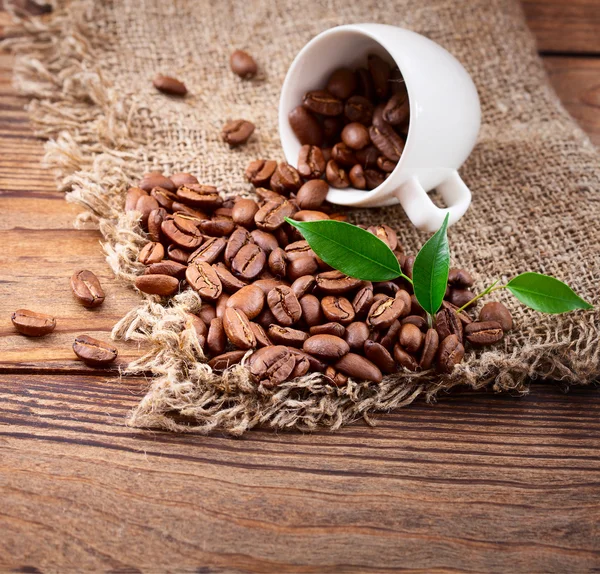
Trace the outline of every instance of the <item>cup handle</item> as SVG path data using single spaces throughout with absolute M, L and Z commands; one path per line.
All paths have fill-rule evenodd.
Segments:
M 437 188 L 448 208 L 440 208 L 435 205 L 417 179 L 413 177 L 400 186 L 394 193 L 409 219 L 419 230 L 431 232 L 437 231 L 441 226 L 447 213 L 449 213 L 449 226 L 457 222 L 465 213 L 471 202 L 471 192 L 459 175 L 456 170 Z

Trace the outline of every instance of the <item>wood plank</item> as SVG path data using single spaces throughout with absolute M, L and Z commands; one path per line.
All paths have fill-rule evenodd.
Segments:
M 559 571 L 580 572 L 600 568 L 600 471 L 598 425 L 600 398 L 594 390 L 575 390 L 566 398 L 554 387 L 540 386 L 526 399 L 477 394 L 451 395 L 432 408 L 420 402 L 402 412 L 382 417 L 376 430 L 357 424 L 335 435 L 325 432 L 312 434 L 253 432 L 241 440 L 132 430 L 121 425 L 124 415 L 135 403 L 141 389 L 140 381 L 28 375 L 0 377 L 0 532 L 0 570 L 35 567 L 43 571 L 69 570 L 247 572 L 380 572 L 389 570 L 519 572 Z
M 528 25 L 536 36 L 538 48 L 541 52 L 556 53 L 600 54 L 600 6 L 597 0 L 533 0 L 522 0 L 522 2 Z

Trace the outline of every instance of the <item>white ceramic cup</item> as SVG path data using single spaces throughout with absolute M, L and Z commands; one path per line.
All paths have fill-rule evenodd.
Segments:
M 330 188 L 327 198 L 331 203 L 350 206 L 375 207 L 401 204 L 411 222 L 419 229 L 430 232 L 439 229 L 447 212 L 450 226 L 464 215 L 471 201 L 471 193 L 457 172 L 474 147 L 479 130 L 481 113 L 478 95 L 472 80 L 464 68 L 450 53 L 428 38 L 408 30 L 388 25 L 366 23 L 332 28 L 315 37 L 299 52 L 289 69 L 282 88 L 279 109 L 279 125 L 280 137 L 286 159 L 290 164 L 296 166 L 301 145 L 291 128 L 288 119 L 289 112 L 301 103 L 303 95 L 310 90 L 323 88 L 330 74 L 337 68 L 366 66 L 366 55 L 374 53 L 387 60 L 393 59 L 404 77 L 410 103 L 410 123 L 405 148 L 395 169 L 381 185 L 370 191 Z M 426 192 L 437 189 L 448 208 L 438 208 Z

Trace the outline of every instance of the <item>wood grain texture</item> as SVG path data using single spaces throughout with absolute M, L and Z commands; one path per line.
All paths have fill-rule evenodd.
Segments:
M 527 22 L 536 37 L 539 51 L 549 53 L 571 53 L 600 55 L 600 3 L 596 0 L 522 0 Z

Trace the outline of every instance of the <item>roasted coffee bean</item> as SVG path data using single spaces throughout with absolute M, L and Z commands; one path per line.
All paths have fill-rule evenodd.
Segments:
M 396 363 L 410 371 L 418 371 L 419 366 L 415 358 L 406 351 L 397 343 L 394 347 L 393 352 Z
M 216 189 L 212 186 L 188 184 L 177 189 L 177 195 L 180 201 L 192 207 L 210 210 L 218 209 L 223 204 L 223 200 Z
M 172 174 L 169 178 L 172 182 L 176 189 L 177 188 L 189 184 L 197 184 L 199 183 L 197 178 L 191 174 L 183 172 Z
M 380 302 L 389 298 L 389 296 L 383 293 L 375 293 L 373 299 L 373 304 L 377 302 Z
M 382 374 L 380 370 L 376 365 L 366 358 L 360 355 L 353 353 L 348 353 L 336 362 L 333 366 L 336 370 L 340 371 L 346 375 L 355 379 L 372 381 L 379 384 L 382 380 Z
M 145 191 L 138 187 L 132 187 L 127 191 L 125 203 L 125 211 L 128 212 L 135 211 L 137 203 L 140 197 L 148 195 Z
M 348 344 L 343 338 L 328 334 L 317 334 L 309 337 L 303 344 L 303 351 L 311 355 L 319 357 L 328 360 L 332 360 L 339 359 L 351 350 Z
M 477 321 L 466 326 L 464 331 L 465 337 L 472 345 L 481 346 L 494 344 L 502 340 L 504 333 L 501 324 L 496 321 L 487 321 L 483 322 Z
M 266 232 L 262 230 L 253 230 L 250 234 L 251 240 L 263 250 L 267 255 L 279 246 L 277 239 L 270 233 Z
M 193 208 L 179 201 L 175 201 L 172 208 L 174 213 L 180 212 L 181 213 L 185 213 L 194 217 L 200 220 L 205 219 L 208 215 L 204 212 Z
M 375 169 L 377 160 L 380 154 L 376 147 L 372 145 L 370 145 L 360 150 L 357 150 L 355 156 L 358 163 L 365 169 Z
M 394 162 L 383 156 L 379 156 L 377 160 L 377 166 L 382 172 L 387 173 L 391 173 L 395 168 L 398 163 Z
M 167 216 L 167 211 L 162 207 L 151 211 L 148 217 L 147 223 L 148 235 L 151 241 L 155 242 L 159 242 L 161 239 L 161 227 L 162 223 Z
M 288 120 L 294 133 L 302 145 L 311 145 L 320 146 L 323 142 L 323 130 L 319 122 L 311 112 L 303 106 L 298 106 L 288 113 Z
M 406 351 L 414 355 L 419 351 L 423 342 L 424 336 L 421 330 L 417 326 L 410 323 L 406 323 L 401 326 L 399 337 L 399 343 Z
M 277 167 L 277 162 L 273 160 L 265 160 L 259 159 L 251 162 L 245 170 L 245 177 L 256 187 L 263 187 L 269 184 L 272 175 Z
M 231 262 L 231 267 L 234 273 L 244 280 L 249 281 L 257 277 L 264 269 L 266 262 L 266 253 L 257 245 L 252 243 L 248 243 L 239 250 Z
M 337 295 L 346 293 L 360 287 L 363 283 L 361 280 L 350 277 L 337 270 L 333 270 L 320 273 L 316 276 L 316 285 L 319 291 L 320 292 L 329 295 Z
M 331 158 L 327 163 L 328 166 L 331 161 L 333 161 L 339 166 L 349 168 L 353 166 L 357 163 L 357 158 L 353 150 L 343 142 L 339 142 L 334 145 L 332 149 Z M 327 177 L 327 166 L 326 168 L 325 173 Z
M 236 308 L 244 312 L 248 319 L 252 319 L 259 315 L 264 306 L 265 300 L 265 295 L 261 289 L 254 285 L 248 285 L 243 287 L 237 292 L 232 294 L 227 302 L 226 307 Z
M 162 244 L 155 242 L 149 242 L 141 249 L 138 255 L 138 261 L 144 265 L 148 265 L 153 263 L 157 263 L 163 260 L 165 252 Z
M 214 237 L 221 237 L 230 235 L 236 227 L 232 219 L 226 216 L 216 216 L 211 219 L 203 220 L 200 223 L 200 229 L 203 234 Z
M 76 298 L 83 306 L 91 308 L 100 306 L 104 302 L 105 294 L 98 278 L 92 271 L 86 270 L 82 270 L 75 273 L 71 278 L 70 282 L 73 293 Z
M 222 293 L 216 301 L 215 310 L 217 317 L 222 318 L 224 315 L 227 303 L 229 299 L 230 295 L 226 293 Z
M 254 221 L 254 217 L 259 209 L 258 205 L 254 200 L 242 198 L 236 202 L 232 210 L 232 219 L 235 224 L 242 226 L 248 229 L 252 229 L 255 225 Z
M 170 296 L 176 293 L 179 287 L 179 281 L 177 278 L 167 275 L 153 274 L 138 276 L 135 281 L 135 286 L 144 293 L 162 296 Z
M 369 132 L 367 128 L 362 124 L 357 122 L 346 124 L 341 133 L 341 138 L 343 143 L 353 150 L 358 150 L 364 148 L 370 143 Z
M 294 281 L 302 276 L 311 275 L 317 271 L 318 267 L 316 259 L 310 256 L 304 256 L 306 257 L 295 258 L 287 264 L 287 276 L 290 281 Z
M 369 129 L 369 135 L 371 140 L 375 146 L 385 157 L 393 162 L 397 163 L 399 160 L 404 148 L 404 142 L 401 137 L 397 135 L 391 126 L 383 128 L 379 128 L 373 125 Z
M 337 371 L 331 366 L 327 366 L 326 371 L 325 369 L 324 375 L 334 384 L 339 387 L 346 385 L 348 381 L 348 377 L 342 373 Z
M 171 242 L 187 250 L 192 250 L 196 249 L 202 244 L 203 240 L 200 230 L 188 222 L 185 226 L 179 225 L 176 219 L 165 219 L 161 225 L 161 230 L 165 237 Z
M 425 331 L 428 327 L 427 321 L 424 317 L 417 315 L 410 315 L 402 319 L 401 323 L 402 325 L 410 323 L 418 327 L 421 331 Z
M 200 317 L 191 313 L 186 313 L 186 329 L 190 329 L 194 331 L 197 337 L 199 343 L 202 348 L 205 346 L 208 329 L 206 325 Z
M 484 305 L 479 314 L 479 321 L 482 322 L 497 321 L 500 325 L 505 333 L 513 328 L 513 320 L 510 312 L 505 305 L 499 302 L 489 302 Z
M 447 299 L 454 305 L 459 308 L 460 308 L 466 305 L 475 297 L 474 293 L 467 289 L 451 288 L 449 295 Z M 468 308 L 473 304 L 466 306 Z
M 332 73 L 327 81 L 326 88 L 329 93 L 342 100 L 348 99 L 356 89 L 357 86 L 356 77 L 353 71 L 347 68 L 339 68 Z
M 207 325 L 210 325 L 211 321 L 216 317 L 216 312 L 214 306 L 207 303 L 203 302 L 200 309 L 197 313 L 198 317 Z
M 356 321 L 347 325 L 344 337 L 351 349 L 355 350 L 363 348 L 365 342 L 369 337 L 370 332 L 367 324 L 361 321 Z
M 405 275 L 411 279 L 412 279 L 413 267 L 414 266 L 415 256 L 410 256 L 406 257 L 404 264 L 403 266 L 402 264 L 402 271 Z M 411 311 L 411 314 L 419 314 L 417 313 L 412 313 Z
M 179 248 L 174 245 L 170 245 L 167 249 L 167 254 L 169 259 L 185 265 L 187 264 L 190 253 L 183 250 Z
M 275 324 L 271 324 L 267 330 L 268 337 L 276 344 L 282 344 L 294 347 L 302 347 L 304 341 L 308 338 L 308 334 L 303 331 L 289 327 L 285 327 Z
M 217 274 L 210 264 L 197 258 L 190 262 L 186 271 L 186 279 L 189 285 L 204 299 L 214 301 L 220 297 L 222 293 L 222 285 Z
M 332 116 L 321 118 L 323 131 L 323 137 L 326 143 L 335 142 L 339 140 L 339 136 L 343 127 L 344 123 L 342 117 L 338 116 L 334 117 Z M 325 158 L 325 151 L 323 150 L 325 161 L 326 162 L 331 158 Z
M 213 370 L 218 371 L 223 371 L 229 368 L 234 365 L 239 364 L 247 352 L 244 350 L 235 350 L 237 351 L 232 351 L 222 354 L 211 359 L 208 364 Z
M 43 336 L 52 332 L 56 326 L 56 319 L 49 315 L 35 312 L 25 309 L 19 309 L 11 314 L 11 321 L 18 332 L 23 335 L 36 337 Z
M 95 366 L 102 366 L 111 363 L 117 358 L 118 350 L 110 344 L 104 342 L 86 335 L 81 335 L 76 337 L 72 347 L 74 352 L 81 360 L 90 365 Z
M 303 353 L 301 354 L 295 354 L 296 362 L 294 369 L 290 375 L 290 379 L 294 379 L 301 376 L 305 375 L 309 371 L 311 367 L 311 362 L 308 355 Z M 289 348 L 292 349 L 292 347 Z
M 258 279 L 251 284 L 258 287 L 262 290 L 266 296 L 271 290 L 279 285 L 286 284 L 282 280 L 273 278 L 267 279 Z
M 424 340 L 423 349 L 419 366 L 421 369 L 426 370 L 432 366 L 438 350 L 439 344 L 439 336 L 436 330 L 431 328 L 426 331 Z
M 327 295 L 323 298 L 321 302 L 323 313 L 329 322 L 338 322 L 344 325 L 351 323 L 355 317 L 355 313 L 351 303 L 344 297 Z
M 356 316 L 360 318 L 366 317 L 368 312 L 371 307 L 373 300 L 373 290 L 372 286 L 370 287 L 364 287 L 359 290 L 356 294 L 353 300 L 352 304 L 355 311 Z
M 233 259 L 241 249 L 244 246 L 253 242 L 252 237 L 246 228 L 242 227 L 237 227 L 233 232 L 225 243 L 224 260 L 226 264 L 231 266 L 231 263 Z
M 283 345 L 277 345 L 262 348 L 255 352 L 251 357 L 251 362 L 250 371 L 255 380 L 268 388 L 276 386 L 288 380 L 295 367 L 296 361 L 296 355 L 292 353 Z
M 278 247 L 269 254 L 268 260 L 268 264 L 269 268 L 273 275 L 281 277 L 285 277 L 286 273 L 287 264 L 284 250 Z
M 363 171 L 366 185 L 366 189 L 371 190 L 375 189 L 379 186 L 385 181 L 385 177 L 380 171 L 372 169 L 366 169 Z
M 455 268 L 451 268 L 449 272 L 448 281 L 449 284 L 454 287 L 464 288 L 468 288 L 472 286 L 474 282 L 473 278 L 467 270 Z
M 312 180 L 313 179 L 320 179 L 325 172 L 326 163 L 321 150 L 319 147 L 312 145 L 303 145 L 300 150 L 298 160 L 298 166 L 297 171 L 303 178 Z
M 370 54 L 368 57 L 368 67 L 371 77 L 372 78 L 376 96 L 381 99 L 387 98 L 389 91 L 389 81 L 391 73 L 391 68 L 388 63 L 378 56 L 374 54 Z
M 235 308 L 227 307 L 224 312 L 222 319 L 223 323 L 223 327 L 228 338 L 231 343 L 240 349 L 249 349 L 256 346 L 256 339 L 250 325 L 250 321 L 242 310 Z
M 345 332 L 345 327 L 339 323 L 335 322 L 330 322 L 320 325 L 313 326 L 309 328 L 310 335 L 332 335 L 343 339 Z
M 242 79 L 251 79 L 257 74 L 257 64 L 251 55 L 242 50 L 235 50 L 230 57 L 230 67 L 232 71 Z
M 145 274 L 153 274 L 168 275 L 182 279 L 185 277 L 185 273 L 187 266 L 171 260 L 164 260 L 160 262 L 151 264 L 145 269 Z
M 303 240 L 288 244 L 285 248 L 285 251 L 288 261 L 292 261 L 309 256 L 309 257 L 316 258 L 316 256 L 310 247 L 307 241 Z
M 379 329 L 388 327 L 406 312 L 406 307 L 405 303 L 402 299 L 387 297 L 373 303 L 368 313 L 367 322 L 370 326 Z
M 360 68 L 355 71 L 357 82 L 357 93 L 362 96 L 366 99 L 370 101 L 374 100 L 376 95 L 374 86 L 372 78 L 370 72 L 365 68 Z
M 222 139 L 232 147 L 234 147 L 246 143 L 255 131 L 255 125 L 250 121 L 242 119 L 228 121 L 222 128 Z
M 406 92 L 406 88 L 404 79 L 398 67 L 394 66 L 391 71 L 389 80 L 390 90 L 393 95 L 399 92 Z
M 346 102 L 344 106 L 344 114 L 349 122 L 357 122 L 366 126 L 370 126 L 374 108 L 372 102 L 361 96 L 351 96 Z
M 455 366 L 461 362 L 464 356 L 464 347 L 457 336 L 458 335 L 452 334 L 442 339 L 438 349 L 437 358 L 437 364 L 438 368 L 441 372 L 448 373 L 452 372 Z
M 156 187 L 160 187 L 167 190 L 171 192 L 175 192 L 177 188 L 170 178 L 168 178 L 159 172 L 151 172 L 144 175 L 139 185 L 142 190 L 149 192 Z
M 155 198 L 159 206 L 167 210 L 172 211 L 172 207 L 174 202 L 177 198 L 176 194 L 165 189 L 160 187 L 156 187 L 151 190 L 150 196 Z
M 383 117 L 390 125 L 397 126 L 407 123 L 409 118 L 409 104 L 408 93 L 405 91 L 401 91 L 394 94 L 388 101 L 383 110 Z
M 306 275 L 298 278 L 292 283 L 291 288 L 294 293 L 298 299 L 311 292 L 314 287 L 316 283 L 314 276 L 310 275 Z
M 313 90 L 306 93 L 303 98 L 303 106 L 313 112 L 326 116 L 337 116 L 342 114 L 344 106 L 343 102 L 338 98 L 334 96 L 326 90 Z
M 271 290 L 267 296 L 267 302 L 271 311 L 281 325 L 286 326 L 290 326 L 299 321 L 302 314 L 302 310 L 299 302 L 296 296 L 290 287 L 280 285 Z
M 394 344 L 398 341 L 399 335 L 402 325 L 400 321 L 396 319 L 390 326 L 382 337 L 377 341 L 387 349 L 392 349 Z
M 212 266 L 222 285 L 224 291 L 228 293 L 235 293 L 248 285 L 233 275 L 224 263 L 217 263 L 212 265 Z
M 211 263 L 217 260 L 228 244 L 226 239 L 219 237 L 210 237 L 203 244 L 189 255 L 187 262 L 190 264 L 195 261 L 203 261 L 207 263 Z
M 357 189 L 362 190 L 366 189 L 366 181 L 363 168 L 360 164 L 355 164 L 350 170 L 348 175 L 351 186 Z
M 320 211 L 312 210 L 300 210 L 295 213 L 290 217 L 296 221 L 308 222 L 326 220 L 330 217 L 325 213 Z
M 363 347 L 366 358 L 376 365 L 385 374 L 394 373 L 397 369 L 394 359 L 388 350 L 381 344 L 371 340 L 366 340 Z
M 323 319 L 320 302 L 318 298 L 312 294 L 308 294 L 299 299 L 300 306 L 302 310 L 302 321 L 309 327 L 317 325 L 321 323 Z
M 211 320 L 206 337 L 206 345 L 208 350 L 211 355 L 220 355 L 225 351 L 226 345 L 226 337 L 221 318 L 215 318 Z
M 184 83 L 177 79 L 172 77 L 158 74 L 153 78 L 153 84 L 156 89 L 163 93 L 170 95 L 182 97 L 187 94 L 187 89 Z
M 264 329 L 268 329 L 271 324 L 276 324 L 277 320 L 273 314 L 268 306 L 265 306 L 260 314 L 256 319 L 256 322 L 261 325 Z
M 367 230 L 368 231 L 373 234 L 387 244 L 390 249 L 393 250 L 397 249 L 398 243 L 397 236 L 394 230 L 385 224 L 369 226 Z
M 437 314 L 435 320 L 435 327 L 441 340 L 443 340 L 450 335 L 453 334 L 457 335 L 458 340 L 462 342 L 463 338 L 463 329 L 461 321 L 455 312 L 447 308 L 442 308 Z
M 376 292 L 391 296 L 395 296 L 400 289 L 399 285 L 393 281 L 384 281 L 382 282 L 378 282 L 374 284 L 374 288 Z
M 256 347 L 264 347 L 272 345 L 272 343 L 268 337 L 264 329 L 261 325 L 257 323 L 251 322 L 250 325 L 252 331 L 256 339 Z
M 267 202 L 259 209 L 254 218 L 257 227 L 262 230 L 272 232 L 285 223 L 285 218 L 293 215 L 296 210 L 293 204 L 289 200 L 285 200 L 282 202 Z
M 272 176 L 270 182 L 271 189 L 275 192 L 284 195 L 289 195 L 290 193 L 298 191 L 302 184 L 302 180 L 296 168 L 285 162 L 280 162 Z
M 148 219 L 151 212 L 159 208 L 159 205 L 155 198 L 148 195 L 142 195 L 138 200 L 136 204 L 135 211 L 141 212 L 141 223 L 144 228 L 147 228 Z
M 300 209 L 303 210 L 314 210 L 320 208 L 323 203 L 324 202 L 329 191 L 329 186 L 322 180 L 316 178 L 305 183 L 299 190 L 297 194 L 296 200 Z

